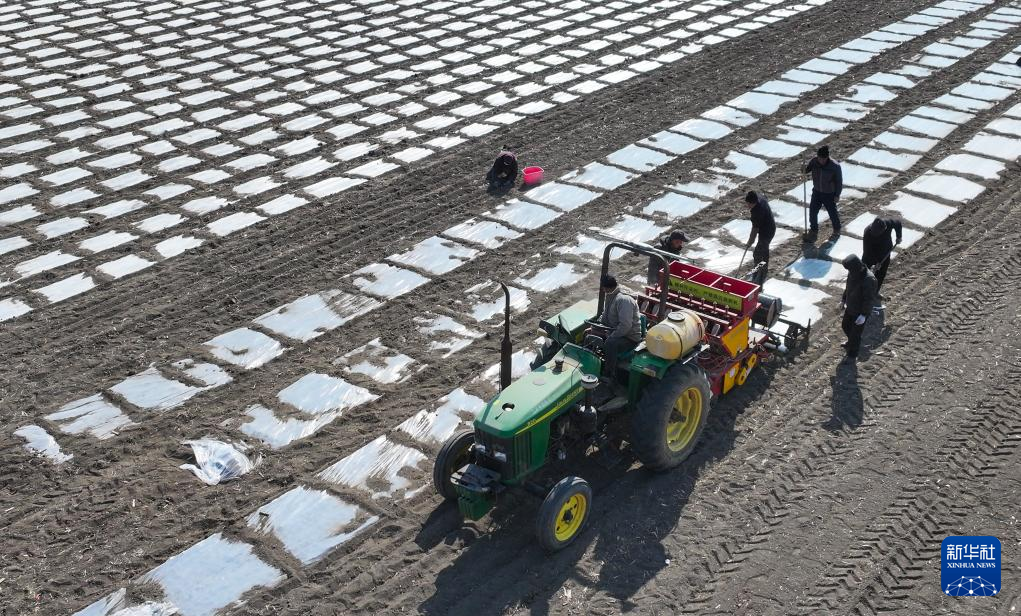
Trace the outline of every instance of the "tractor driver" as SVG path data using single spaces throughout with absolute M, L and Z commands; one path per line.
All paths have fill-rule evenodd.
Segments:
M 622 353 L 635 349 L 642 339 L 639 306 L 635 298 L 621 291 L 614 276 L 607 274 L 602 277 L 600 282 L 601 290 L 605 295 L 604 308 L 600 320 L 610 331 L 603 345 L 605 358 L 604 363 L 603 378 L 611 383 L 615 381 L 618 357 Z

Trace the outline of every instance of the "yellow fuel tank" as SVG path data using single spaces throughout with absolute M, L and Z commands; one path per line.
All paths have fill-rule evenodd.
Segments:
M 693 312 L 683 310 L 670 313 L 667 318 L 650 329 L 647 333 L 645 342 L 647 350 L 656 357 L 668 360 L 677 360 L 701 343 L 705 333 L 705 327 L 701 318 Z

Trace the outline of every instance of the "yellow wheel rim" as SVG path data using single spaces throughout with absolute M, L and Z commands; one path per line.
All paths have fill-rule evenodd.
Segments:
M 668 422 L 666 432 L 667 446 L 674 452 L 680 451 L 689 445 L 695 435 L 702 416 L 703 398 L 701 390 L 693 386 L 685 390 L 676 401 Z
M 574 494 L 567 499 L 562 506 L 556 520 L 555 536 L 558 541 L 566 541 L 573 537 L 581 527 L 584 520 L 587 509 L 587 500 L 585 496 L 580 494 Z

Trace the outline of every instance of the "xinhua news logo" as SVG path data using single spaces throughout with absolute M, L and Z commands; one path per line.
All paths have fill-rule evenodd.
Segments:
M 949 536 L 942 543 L 942 563 L 941 586 L 943 593 L 952 596 L 994 596 L 1001 591 L 1001 543 L 997 538 L 990 536 Z

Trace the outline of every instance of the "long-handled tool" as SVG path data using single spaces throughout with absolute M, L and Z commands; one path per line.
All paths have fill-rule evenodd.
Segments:
M 803 183 L 803 209 L 804 225 L 803 240 L 807 240 L 809 237 L 809 207 L 807 195 L 808 180 Z M 807 168 L 808 163 L 801 162 L 801 170 L 802 172 Z M 800 174 L 804 176 L 804 173 Z
M 883 259 L 874 265 L 870 268 L 875 275 L 878 271 L 886 262 L 890 260 L 891 254 L 888 253 Z
M 807 236 L 809 231 L 808 230 L 808 225 L 809 209 L 807 197 L 807 187 L 808 183 L 806 180 L 803 184 L 803 195 L 804 235 Z
M 746 256 L 748 251 L 748 247 L 746 246 L 738 266 L 737 270 L 739 273 L 742 266 L 743 266 L 743 262 Z

